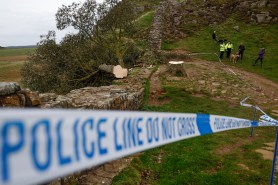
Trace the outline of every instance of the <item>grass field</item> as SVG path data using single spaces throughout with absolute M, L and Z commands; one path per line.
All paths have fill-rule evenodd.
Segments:
M 35 48 L 20 48 L 16 49 L 1 49 L 0 52 L 0 82 L 20 82 L 21 77 L 20 72 L 22 66 L 28 59 L 28 54 L 34 52 Z
M 33 52 L 34 52 L 35 48 L 15 48 L 13 49 L 0 49 L 0 60 L 2 56 L 3 57 L 7 57 L 18 56 L 27 55 Z
M 235 185 L 268 184 L 271 171 L 271 160 L 263 160 L 262 155 L 254 151 L 263 147 L 265 143 L 274 142 L 275 136 L 275 128 L 260 128 L 255 130 L 255 134 L 253 138 L 249 138 L 250 129 L 245 129 L 223 132 L 216 134 L 203 136 L 182 141 L 147 151 L 143 154 L 134 158 L 130 166 L 113 179 L 113 184 L 173 184 L 208 185 L 223 184 Z M 146 105 L 143 109 L 149 111 L 206 113 L 239 117 L 251 119 L 252 111 L 249 109 L 238 106 L 232 108 L 228 106 L 228 103 L 224 101 L 215 101 L 205 97 L 193 97 L 185 92 L 182 88 L 177 88 L 172 86 L 164 87 L 166 93 L 160 100 L 166 99 L 171 101 L 168 104 L 154 107 Z
M 213 30 L 216 30 L 218 39 L 228 39 L 233 43 L 234 47 L 233 53 L 237 52 L 237 49 L 241 42 L 245 45 L 246 49 L 244 55 L 244 60 L 237 63 L 236 66 L 255 73 L 259 74 L 268 78 L 278 83 L 278 25 L 250 25 L 229 20 L 224 23 L 213 28 L 209 27 L 203 28 L 198 31 L 194 34 L 182 40 L 171 42 L 164 41 L 162 48 L 167 50 L 178 49 L 183 49 L 187 50 L 191 52 L 201 53 L 206 52 L 211 53 L 215 53 L 219 54 L 219 45 L 213 42 L 211 36 Z M 259 51 L 263 46 L 266 50 L 264 62 L 262 69 L 258 66 L 254 67 L 251 65 L 257 57 Z M 200 55 L 200 59 L 201 58 L 213 61 L 219 61 L 215 55 Z M 234 30 L 233 28 L 235 25 L 239 25 L 239 31 Z M 227 58 L 225 60 L 226 64 L 232 65 Z
M 21 67 L 24 63 L 26 61 L 12 61 L 14 62 L 8 61 L 0 61 L 0 82 L 20 82 L 21 77 L 20 73 Z

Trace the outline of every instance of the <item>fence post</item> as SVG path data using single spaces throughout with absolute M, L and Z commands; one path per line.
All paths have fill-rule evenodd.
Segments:
M 277 157 L 278 141 L 278 127 L 276 127 L 276 138 L 275 142 L 274 153 L 272 167 L 271 177 L 270 181 L 270 185 L 275 185 L 276 177 L 275 173 L 276 173 Z
M 254 110 L 254 116 L 253 121 L 256 121 L 256 114 L 257 110 L 255 105 Z M 250 136 L 251 138 L 253 136 L 253 132 L 254 128 L 252 125 Z

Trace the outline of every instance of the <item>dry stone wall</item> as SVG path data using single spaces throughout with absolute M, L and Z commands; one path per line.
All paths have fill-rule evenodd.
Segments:
M 142 104 L 143 99 L 144 91 L 143 85 L 136 84 L 132 86 L 128 85 L 116 85 L 97 87 L 87 87 L 79 89 L 73 90 L 69 93 L 65 95 L 58 95 L 54 93 L 49 93 L 39 94 L 38 92 L 34 92 L 27 89 L 22 90 L 17 83 L 0 83 L 0 107 L 6 108 L 9 107 L 35 107 L 47 109 L 54 108 L 60 108 L 83 109 L 94 109 L 117 110 L 138 110 Z
M 79 89 L 73 90 L 69 93 L 65 95 L 60 95 L 53 93 L 48 93 L 40 94 L 37 92 L 30 91 L 29 89 L 22 89 L 17 83 L 11 82 L 0 82 L 0 107 L 37 107 L 45 109 L 51 108 L 90 109 L 120 110 L 138 110 L 141 106 L 143 102 L 144 90 L 144 82 L 146 78 L 150 75 L 150 70 L 145 68 L 146 69 L 133 69 L 133 74 L 132 71 L 128 78 L 122 79 L 115 82 L 122 85 L 116 85 L 96 87 L 87 87 Z
M 167 1 L 161 1 L 157 7 L 156 8 L 154 16 L 152 23 L 151 29 L 149 37 L 149 46 L 152 51 L 156 51 L 161 49 L 163 24 L 164 20 L 163 21 L 163 16 Z
M 26 89 L 22 90 L 20 86 L 17 83 L 13 82 L 0 82 L 0 107 L 37 107 L 40 105 L 40 101 L 38 92 L 33 92 L 28 89 Z
M 79 89 L 73 90 L 66 95 L 58 95 L 51 93 L 40 94 L 41 104 L 41 108 L 64 108 L 85 109 L 94 109 L 117 110 L 138 110 L 142 104 L 144 92 L 144 89 L 142 85 L 135 85 L 131 86 L 127 85 L 110 85 L 112 86 L 92 87 L 87 87 Z

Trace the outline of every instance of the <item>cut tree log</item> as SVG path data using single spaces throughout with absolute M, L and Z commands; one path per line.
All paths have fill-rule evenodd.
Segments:
M 115 77 L 118 78 L 123 78 L 127 76 L 128 72 L 129 71 L 125 68 L 123 68 L 119 65 L 116 66 L 103 64 L 99 66 L 99 69 L 103 71 L 107 71 L 106 72 L 114 74 Z
M 127 76 L 128 72 L 129 71 L 125 68 L 123 68 L 119 65 L 118 65 L 114 67 L 113 70 L 113 74 L 114 74 L 116 78 L 123 78 Z

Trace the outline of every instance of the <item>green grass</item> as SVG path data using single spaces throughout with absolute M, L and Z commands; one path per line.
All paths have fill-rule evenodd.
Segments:
M 248 116 L 252 115 L 252 113 L 251 109 L 248 109 L 240 106 L 230 107 L 228 102 L 224 101 L 213 101 L 208 97 L 203 98 L 195 97 L 191 96 L 186 90 L 182 88 L 178 88 L 170 86 L 164 88 L 167 93 L 159 98 L 159 99 L 163 100 L 164 99 L 170 99 L 171 103 L 162 106 L 156 107 L 158 106 L 148 106 L 144 109 L 148 111 L 177 112 L 196 113 L 217 114 L 229 116 L 235 116 L 243 118 L 251 118 Z
M 244 60 L 237 63 L 236 66 L 244 69 L 264 76 L 278 83 L 278 53 L 277 55 L 278 47 L 278 25 L 250 25 L 242 23 L 236 22 L 232 19 L 228 19 L 224 24 L 217 26 L 213 28 L 209 27 L 200 29 L 200 30 L 182 40 L 171 42 L 164 41 L 162 48 L 167 50 L 178 49 L 184 49 L 196 53 L 201 53 L 206 52 L 219 54 L 219 45 L 214 43 L 211 38 L 212 30 L 216 30 L 218 39 L 228 39 L 233 43 L 234 47 L 233 53 L 237 52 L 237 49 L 242 41 L 245 45 L 246 49 L 244 55 Z M 258 66 L 254 67 L 251 65 L 257 57 L 258 52 L 263 46 L 266 50 L 265 58 L 262 69 Z M 213 61 L 219 61 L 215 55 L 200 55 L 200 58 Z M 233 29 L 235 25 L 239 26 L 240 31 L 238 32 Z M 232 64 L 227 59 L 223 60 L 228 64 Z
M 25 62 L 23 61 L 6 62 L 0 61 L 0 82 L 20 82 L 20 78 L 21 78 L 20 72 L 21 68 Z
M 269 180 L 269 176 L 271 169 L 271 160 L 262 160 L 260 154 L 256 153 L 251 145 L 247 143 L 237 148 L 229 148 L 233 150 L 228 154 L 224 155 L 213 152 L 218 150 L 222 147 L 226 147 L 226 143 L 220 141 L 224 139 L 229 142 L 242 142 L 248 139 L 249 129 L 245 129 L 243 130 L 226 132 L 224 133 L 204 136 L 182 141 L 169 145 L 148 151 L 144 154 L 132 161 L 132 164 L 119 175 L 114 178 L 113 184 L 181 184 L 200 185 L 204 184 L 208 185 L 223 184 L 235 185 L 258 184 L 268 184 Z M 261 142 L 266 142 L 273 139 L 271 136 L 275 134 L 271 129 L 269 136 L 262 141 L 257 143 L 257 148 L 262 146 Z M 244 169 L 238 165 L 243 164 L 249 168 L 249 170 Z M 256 131 L 260 133 L 268 131 L 264 128 Z M 161 162 L 158 164 L 158 157 L 162 157 Z
M 34 52 L 35 48 L 16 48 L 14 49 L 0 49 L 0 57 L 16 56 L 21 55 L 27 55 L 33 52 Z
M 147 105 L 147 104 L 149 100 L 150 86 L 150 81 L 148 78 L 146 81 L 144 95 L 143 102 L 143 106 Z
M 130 166 L 113 179 L 113 184 L 181 184 L 200 185 L 204 184 L 208 185 L 223 184 L 237 185 L 256 184 L 268 184 L 271 170 L 271 160 L 263 160 L 262 155 L 254 151 L 264 146 L 264 143 L 273 142 L 275 138 L 275 128 L 255 128 L 255 137 L 249 138 L 250 129 L 243 129 L 218 133 L 211 135 L 207 135 L 189 139 L 171 144 L 147 151 L 138 157 L 135 157 Z M 145 106 L 144 110 L 151 111 L 174 112 L 184 112 L 205 113 L 232 116 L 251 119 L 253 113 L 250 109 L 239 107 L 229 107 L 228 103 L 224 101 L 215 101 L 211 100 L 206 97 L 191 97 L 184 89 L 171 86 L 166 86 L 163 90 L 167 93 L 159 98 L 170 100 L 169 104 L 158 106 Z M 239 166 L 243 164 L 246 168 Z
M 139 29 L 145 29 L 150 27 L 153 19 L 154 13 L 154 11 L 151 11 L 147 12 L 140 16 L 136 21 L 137 25 L 141 28 Z
M 144 50 L 148 47 L 148 38 L 145 36 L 149 34 L 149 33 L 154 14 L 154 11 L 152 10 L 145 12 L 135 20 L 136 27 L 136 31 L 134 35 L 134 39 L 136 43 L 137 44 L 135 45 Z

